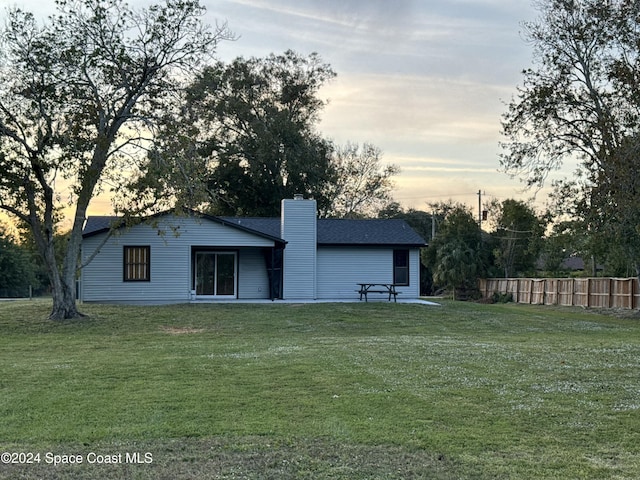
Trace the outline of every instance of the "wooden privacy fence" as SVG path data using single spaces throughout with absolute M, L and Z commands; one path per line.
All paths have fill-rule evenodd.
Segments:
M 495 293 L 512 295 L 515 302 L 530 304 L 592 307 L 632 309 L 640 308 L 640 291 L 637 278 L 548 278 L 544 279 L 522 278 L 505 278 L 501 279 L 481 279 L 478 284 L 484 298 L 490 298 Z

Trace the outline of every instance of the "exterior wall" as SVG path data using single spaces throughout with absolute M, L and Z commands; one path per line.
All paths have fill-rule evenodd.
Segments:
M 238 252 L 238 298 L 268 298 L 268 285 L 262 247 L 273 247 L 273 242 L 265 238 L 208 220 L 190 217 L 167 216 L 158 219 L 157 224 L 142 224 L 116 232 L 100 249 L 99 253 L 81 272 L 80 299 L 89 302 L 155 303 L 173 303 L 189 301 L 192 282 L 191 246 L 214 247 Z M 150 282 L 123 282 L 123 249 L 125 245 L 150 245 Z M 82 258 L 83 262 L 91 255 L 104 239 L 106 233 L 84 238 L 82 246 Z
M 269 299 L 269 282 L 267 274 L 265 259 L 261 249 L 242 249 L 239 254 L 238 289 L 238 299 Z
M 284 299 L 316 299 L 316 272 L 317 256 L 316 252 L 317 238 L 316 200 L 294 199 L 286 199 L 281 202 L 282 215 L 281 224 L 282 238 L 288 242 L 284 250 L 283 270 L 284 274 L 283 295 Z
M 358 283 L 393 283 L 393 248 L 353 247 L 318 247 L 318 299 L 356 299 L 360 297 L 357 292 L 359 288 Z M 419 284 L 420 266 L 419 249 L 410 249 L 409 286 L 396 287 L 400 293 L 399 298 L 419 298 Z M 381 294 L 379 298 L 385 298 Z

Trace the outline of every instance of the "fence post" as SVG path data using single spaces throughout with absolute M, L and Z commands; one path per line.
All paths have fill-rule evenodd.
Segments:
M 609 278 L 608 287 L 608 296 L 609 300 L 608 302 L 608 306 L 610 309 L 613 305 L 613 290 L 612 292 L 613 286 L 613 279 L 611 278 Z
M 530 287 L 529 288 L 528 299 L 528 303 L 531 304 L 532 304 L 534 291 L 534 286 L 535 282 L 532 278 L 529 283 Z

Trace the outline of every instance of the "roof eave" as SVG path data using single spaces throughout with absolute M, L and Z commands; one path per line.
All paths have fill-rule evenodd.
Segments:
M 352 242 L 348 243 L 332 242 L 318 242 L 317 247 L 365 247 L 388 248 L 424 248 L 429 245 L 425 243 L 423 244 L 417 243 L 356 243 Z

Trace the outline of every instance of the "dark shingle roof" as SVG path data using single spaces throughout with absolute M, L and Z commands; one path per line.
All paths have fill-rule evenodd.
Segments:
M 403 220 L 399 219 L 319 219 L 317 225 L 317 245 L 392 245 L 423 246 L 427 243 Z M 224 217 L 225 221 L 232 222 L 274 236 L 280 236 L 280 218 L 250 218 Z
M 83 236 L 89 236 L 93 234 L 108 230 L 112 225 L 115 226 L 119 224 L 122 220 L 120 217 L 114 216 L 89 216 L 86 221 L 83 230 Z
M 224 221 L 237 224 L 253 230 L 261 232 L 265 234 L 277 237 L 281 237 L 281 224 L 279 218 L 271 217 L 221 217 Z
M 412 246 L 412 247 L 425 246 L 426 242 L 402 219 L 369 219 L 365 220 L 357 219 L 319 219 L 317 225 L 317 245 L 350 245 L 354 246 L 379 245 Z M 280 238 L 281 234 L 280 230 L 281 224 L 280 218 L 235 217 L 216 217 L 204 216 L 216 221 L 236 225 L 244 230 L 251 231 L 271 237 Z M 119 217 L 88 217 L 82 236 L 88 236 L 107 230 L 113 224 L 117 224 Z
M 377 219 L 363 220 L 341 219 L 319 219 L 318 224 L 318 245 L 398 245 L 425 246 L 425 241 L 402 219 Z

